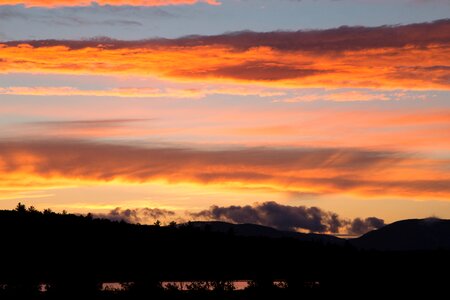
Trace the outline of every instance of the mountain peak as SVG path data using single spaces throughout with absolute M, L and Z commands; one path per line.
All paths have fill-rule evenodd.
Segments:
M 428 218 L 424 219 L 411 219 L 398 221 L 366 234 L 351 241 L 352 244 L 359 248 L 366 249 L 404 251 L 414 251 L 438 249 L 450 249 L 450 220 L 434 218 Z

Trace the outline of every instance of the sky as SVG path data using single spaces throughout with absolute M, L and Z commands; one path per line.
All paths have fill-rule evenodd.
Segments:
M 258 223 L 283 229 L 340 234 L 358 234 L 401 219 L 435 217 L 450 219 L 450 2 L 445 0 L 100 0 L 0 0 L 0 209 L 11 209 L 19 202 L 41 209 L 85 213 L 143 223 L 176 220 L 200 219 Z

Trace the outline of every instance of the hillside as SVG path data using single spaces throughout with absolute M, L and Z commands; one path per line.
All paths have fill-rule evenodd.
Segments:
M 197 221 L 195 222 L 189 222 L 195 227 L 206 229 L 215 232 L 228 233 L 232 233 L 238 236 L 249 237 L 257 237 L 280 238 L 292 238 L 298 240 L 309 242 L 318 242 L 326 244 L 332 244 L 343 245 L 346 241 L 332 235 L 308 233 L 304 233 L 278 230 L 270 227 L 254 224 L 233 224 L 225 222 L 213 221 Z
M 380 250 L 408 251 L 417 250 L 450 249 L 450 220 L 431 219 L 414 219 L 395 222 L 377 230 L 368 233 L 358 238 L 352 240 L 351 243 L 358 248 Z

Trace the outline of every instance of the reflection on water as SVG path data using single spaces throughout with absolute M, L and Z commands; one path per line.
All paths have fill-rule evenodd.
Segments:
M 216 281 L 218 282 L 210 281 L 162 281 L 161 284 L 162 287 L 167 290 L 175 290 L 186 291 L 194 289 L 213 290 L 219 287 L 226 289 L 238 290 L 243 290 L 249 287 L 252 281 L 246 280 L 236 280 L 234 281 Z M 110 283 L 102 283 L 101 290 L 104 291 L 122 291 L 133 284 L 133 282 L 122 283 L 118 282 L 112 282 Z M 280 280 L 273 282 L 274 286 L 281 288 L 287 288 L 287 282 Z
M 243 290 L 249 286 L 249 281 L 239 280 L 237 281 L 218 282 L 200 281 L 163 281 L 161 284 L 164 289 L 177 289 L 183 291 L 185 291 L 193 289 L 214 290 L 217 285 L 220 284 L 231 289 L 236 290 Z
M 113 282 L 111 283 L 102 283 L 101 290 L 104 291 L 122 291 L 126 289 L 126 287 L 131 283 L 125 283 Z
M 38 288 L 39 292 L 43 293 L 47 292 L 48 288 L 48 285 L 46 284 L 40 284 Z
M 158 285 L 166 291 L 242 291 L 248 288 L 260 287 L 261 282 L 258 282 L 250 280 L 234 280 L 230 281 L 161 281 Z M 104 292 L 125 292 L 134 286 L 136 282 L 104 282 L 99 285 L 100 290 Z M 284 280 L 276 280 L 263 283 L 265 287 L 271 286 L 280 289 L 288 289 L 288 283 Z M 304 281 L 300 284 L 305 288 L 310 289 L 315 289 L 320 288 L 320 282 L 316 281 Z M 42 283 L 37 286 L 39 292 L 44 293 L 48 292 L 53 286 L 47 283 Z M 0 283 L 0 290 L 4 290 L 7 289 L 8 285 Z

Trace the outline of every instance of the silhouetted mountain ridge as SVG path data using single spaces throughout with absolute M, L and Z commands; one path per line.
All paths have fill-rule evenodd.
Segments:
M 302 241 L 313 242 L 320 242 L 326 244 L 344 245 L 346 240 L 352 245 L 358 248 L 368 250 L 393 251 L 412 251 L 427 250 L 450 249 L 450 220 L 446 220 L 434 218 L 428 218 L 426 219 L 411 219 L 398 221 L 387 225 L 379 229 L 371 231 L 357 238 L 349 239 L 343 239 L 332 235 L 309 233 L 304 233 L 278 230 L 274 228 L 255 224 L 238 224 L 216 221 L 203 221 L 189 222 L 195 227 L 209 230 L 213 232 L 232 233 L 238 236 L 247 237 L 286 238 L 291 238 Z
M 196 222 L 189 222 L 195 227 L 209 230 L 213 232 L 232 233 L 239 236 L 248 237 L 256 237 L 279 238 L 292 238 L 304 241 L 318 242 L 342 245 L 345 243 L 345 240 L 332 235 L 309 233 L 304 233 L 289 231 L 285 231 L 266 226 L 255 224 L 236 224 L 218 221 L 194 221 Z
M 412 251 L 423 250 L 446 249 L 450 249 L 450 220 L 446 220 L 434 218 L 416 219 L 403 220 L 392 223 L 381 228 L 367 233 L 358 238 L 351 240 L 351 244 L 359 248 L 370 250 L 397 251 Z

